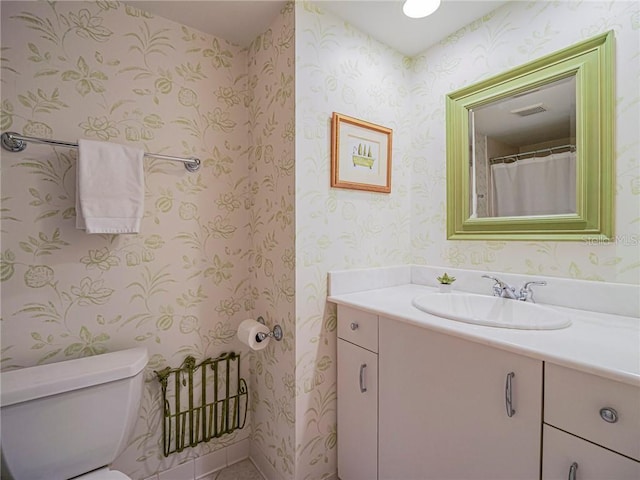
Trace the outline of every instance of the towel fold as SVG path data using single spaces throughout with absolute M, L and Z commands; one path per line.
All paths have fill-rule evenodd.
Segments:
M 77 165 L 76 200 L 76 228 L 85 229 L 87 233 L 138 233 L 144 210 L 144 183 L 143 162 L 144 150 L 136 148 L 112 143 L 88 140 L 79 140 L 79 152 Z

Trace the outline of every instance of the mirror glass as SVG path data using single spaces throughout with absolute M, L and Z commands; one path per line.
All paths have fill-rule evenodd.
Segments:
M 470 215 L 477 218 L 492 217 L 571 214 L 576 214 L 576 76 L 572 75 L 543 86 L 477 107 L 469 109 L 469 144 L 471 148 L 470 177 Z
M 564 240 L 608 239 L 613 235 L 614 173 L 614 129 L 613 32 L 607 32 L 446 95 L 447 174 L 447 239 Z

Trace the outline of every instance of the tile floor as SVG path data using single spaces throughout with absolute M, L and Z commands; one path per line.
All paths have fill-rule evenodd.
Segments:
M 214 473 L 201 478 L 201 480 L 264 480 L 263 476 L 262 476 L 250 460 L 247 459 Z

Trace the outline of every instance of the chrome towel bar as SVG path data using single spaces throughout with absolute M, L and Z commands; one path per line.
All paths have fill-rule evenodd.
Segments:
M 4 132 L 1 136 L 1 144 L 4 149 L 13 152 L 18 152 L 23 151 L 26 147 L 26 143 L 32 143 L 45 144 L 70 148 L 78 148 L 78 144 L 74 143 L 35 137 L 26 136 L 13 132 Z M 165 160 L 183 162 L 187 171 L 191 172 L 195 172 L 199 170 L 201 162 L 197 157 L 186 158 L 145 152 L 144 157 L 151 157 Z

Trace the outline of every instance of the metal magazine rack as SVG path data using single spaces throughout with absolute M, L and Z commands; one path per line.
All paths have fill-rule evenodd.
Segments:
M 187 356 L 179 368 L 167 367 L 160 371 L 154 371 L 161 385 L 163 401 L 163 448 L 165 457 L 171 454 L 210 440 L 243 428 L 246 421 L 248 402 L 248 390 L 246 382 L 240 375 L 240 355 L 230 351 L 215 358 L 208 358 L 197 364 L 193 356 Z

